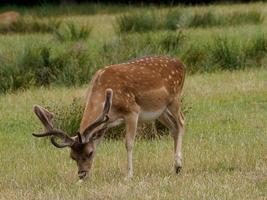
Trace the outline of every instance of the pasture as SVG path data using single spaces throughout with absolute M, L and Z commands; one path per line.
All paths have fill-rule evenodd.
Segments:
M 1 11 L 12 9 L 20 11 L 25 21 L 18 23 L 10 30 L 2 29 L 0 36 L 0 162 L 0 199 L 126 199 L 267 199 L 267 72 L 266 68 L 267 38 L 266 32 L 267 16 L 267 3 L 252 3 L 250 4 L 216 5 L 193 7 L 143 7 L 111 6 L 88 4 L 70 8 L 65 6 L 57 7 L 49 6 L 24 9 L 15 7 L 10 8 L 4 7 Z M 125 181 L 126 169 L 126 153 L 123 140 L 106 139 L 100 144 L 89 179 L 84 184 L 77 184 L 77 168 L 75 163 L 71 160 L 67 149 L 60 150 L 53 147 L 48 140 L 33 138 L 31 134 L 41 129 L 41 125 L 32 112 L 33 104 L 63 106 L 70 105 L 74 98 L 83 98 L 92 74 L 104 65 L 121 62 L 134 57 L 148 54 L 165 54 L 181 58 L 186 63 L 188 72 L 185 83 L 183 100 L 186 116 L 186 132 L 183 142 L 183 169 L 181 174 L 175 175 L 173 168 L 173 140 L 169 134 L 153 140 L 137 139 L 134 149 L 134 176 L 132 180 Z M 159 24 L 154 26 L 146 26 L 155 19 L 149 15 L 159 16 Z M 237 22 L 226 17 L 232 15 L 241 19 Z M 138 19 L 141 11 L 145 13 L 141 21 Z M 119 29 L 126 22 L 129 29 Z M 50 20 L 56 20 L 60 25 L 51 24 Z M 183 16 L 181 25 L 178 16 Z M 175 14 L 178 9 L 180 14 Z M 172 21 L 165 19 L 177 19 Z M 192 14 L 188 16 L 183 13 Z M 199 16 L 203 12 L 207 13 Z M 171 15 L 175 17 L 165 17 Z

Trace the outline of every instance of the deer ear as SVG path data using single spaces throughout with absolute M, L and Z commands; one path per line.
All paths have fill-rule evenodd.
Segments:
M 44 126 L 46 130 L 50 130 L 53 129 L 52 119 L 53 119 L 54 116 L 55 115 L 44 108 L 38 105 L 34 105 L 33 110 L 37 116 Z
M 89 140 L 90 141 L 94 141 L 99 139 L 104 136 L 105 133 L 107 128 L 105 127 L 103 127 L 103 128 L 97 131 L 96 131 L 93 133 L 92 134 Z

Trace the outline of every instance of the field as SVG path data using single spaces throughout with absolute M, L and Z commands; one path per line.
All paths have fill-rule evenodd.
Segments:
M 75 6 L 72 10 L 66 7 L 55 8 L 48 6 L 28 9 L 12 8 L 21 12 L 26 19 L 33 20 L 31 16 L 42 17 L 41 20 L 51 17 L 61 21 L 61 29 L 51 32 L 23 32 L 16 28 L 13 32 L 0 34 L 0 142 L 0 199 L 144 199 L 267 199 L 267 75 L 266 64 L 267 42 L 266 29 L 267 17 L 267 3 L 255 3 L 251 4 L 217 5 L 181 8 L 192 13 L 205 10 L 220 14 L 247 12 L 256 17 L 256 21 L 242 20 L 250 23 L 230 24 L 224 22 L 212 21 L 204 26 L 202 22 L 194 23 L 185 23 L 181 29 L 164 30 L 162 23 L 156 27 L 136 25 L 141 28 L 137 31 L 131 28 L 129 32 L 119 32 L 117 25 L 118 18 L 128 11 L 134 12 L 155 12 L 165 16 L 169 9 L 165 7 L 133 7 L 94 5 Z M 126 171 L 126 151 L 122 140 L 106 139 L 100 144 L 89 179 L 84 184 L 77 184 L 77 166 L 70 160 L 68 149 L 59 150 L 53 147 L 48 140 L 42 140 L 31 137 L 31 133 L 42 128 L 32 111 L 33 104 L 50 105 L 69 105 L 74 99 L 83 97 L 92 74 L 104 65 L 147 54 L 165 54 L 181 57 L 188 67 L 183 99 L 186 113 L 186 132 L 183 142 L 184 161 L 182 174 L 176 175 L 173 169 L 173 142 L 171 136 L 166 135 L 159 139 L 149 140 L 137 139 L 134 150 L 134 179 L 125 181 Z M 65 25 L 74 21 L 80 37 L 65 36 L 66 32 Z M 205 22 L 215 18 L 209 13 L 205 17 Z M 88 35 L 79 29 L 84 26 L 89 31 Z M 257 19 L 258 14 L 252 12 L 260 13 L 262 20 Z M 176 6 L 173 10 L 180 9 Z

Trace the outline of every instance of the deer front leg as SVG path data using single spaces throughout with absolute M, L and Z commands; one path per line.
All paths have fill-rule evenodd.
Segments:
M 129 115 L 128 115 L 125 120 L 126 124 L 126 131 L 125 144 L 127 152 L 127 166 L 128 174 L 127 178 L 132 178 L 133 176 L 133 170 L 132 157 L 132 153 L 134 142 L 134 141 L 136 134 L 137 127 L 138 121 L 138 113 L 133 113 Z

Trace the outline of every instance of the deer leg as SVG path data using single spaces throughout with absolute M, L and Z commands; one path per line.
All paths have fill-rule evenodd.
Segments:
M 173 130 L 174 147 L 175 157 L 175 172 L 178 173 L 181 171 L 182 165 L 182 139 L 185 131 L 184 124 L 184 118 L 183 114 L 180 109 L 180 101 L 174 101 L 168 108 L 168 109 L 172 115 L 176 123 L 176 129 Z
M 136 134 L 137 127 L 138 121 L 138 113 L 133 113 L 129 115 L 128 115 L 125 120 L 126 124 L 126 129 L 125 144 L 127 152 L 127 162 L 128 178 L 132 178 L 133 176 L 133 170 L 132 157 L 132 153 L 134 142 L 134 141 Z

